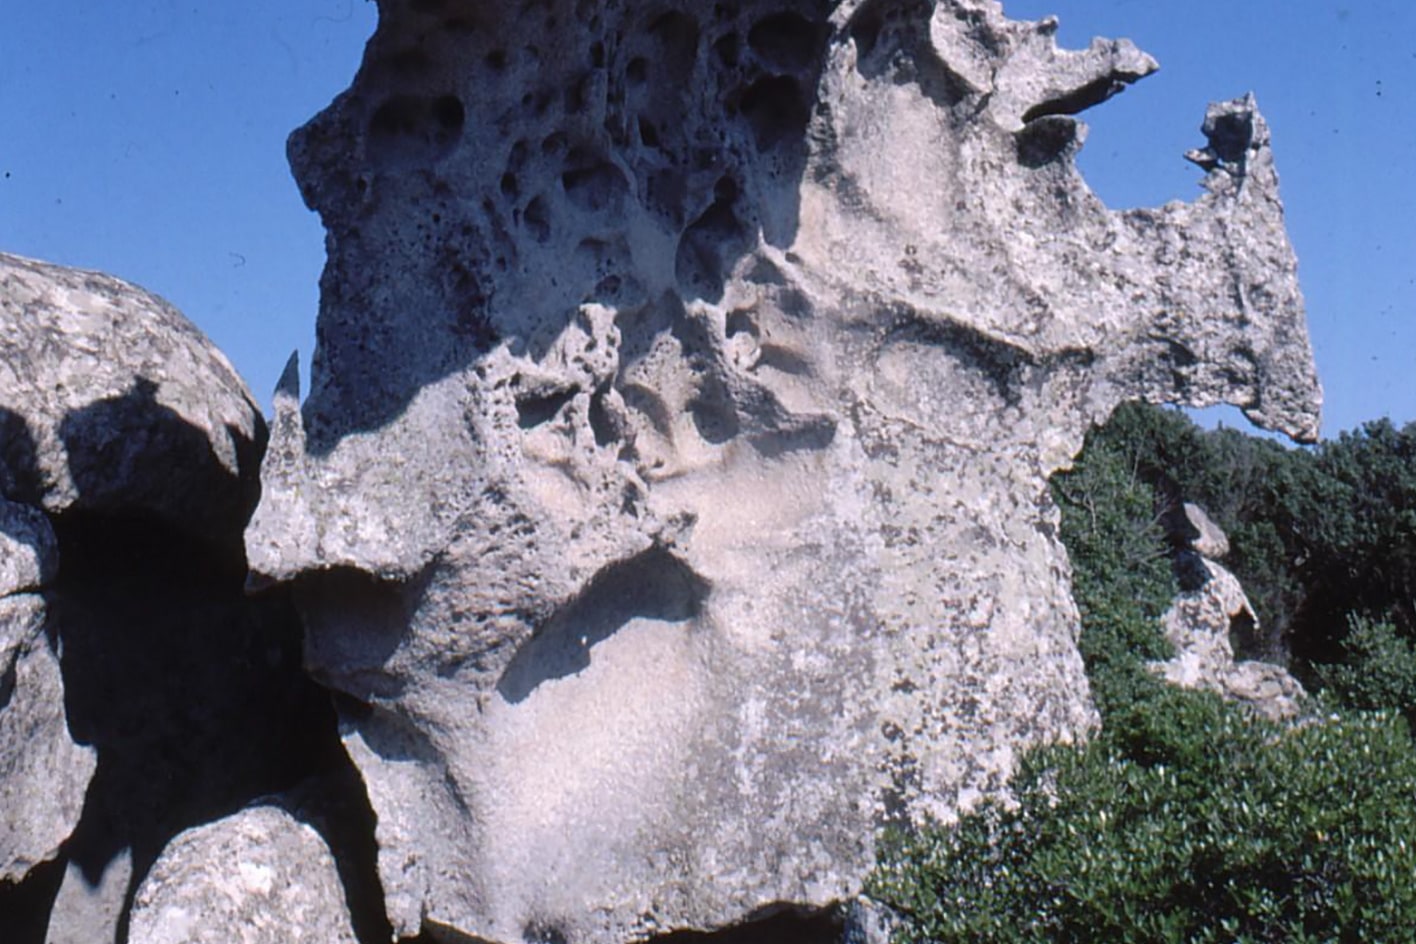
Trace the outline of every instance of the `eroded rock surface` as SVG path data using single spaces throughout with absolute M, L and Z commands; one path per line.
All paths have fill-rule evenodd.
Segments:
M 395 930 L 506 941 L 618 941 L 673 929 L 721 927 L 782 903 L 820 907 L 855 894 L 885 823 L 952 815 L 1002 788 L 1022 747 L 1082 735 L 1096 720 L 1075 643 L 1078 623 L 1046 478 L 1073 457 L 1087 428 L 1124 399 L 1239 404 L 1255 421 L 1305 439 L 1316 435 L 1319 398 L 1265 125 L 1251 98 L 1211 106 L 1194 160 L 1208 171 L 1196 202 L 1111 212 L 1086 188 L 1073 163 L 1086 131 L 1074 115 L 1153 70 L 1155 63 L 1124 40 L 1060 51 L 1053 21 L 1011 22 L 988 0 L 756 0 L 727 4 L 380 2 L 380 24 L 351 89 L 291 139 L 294 172 L 330 239 L 310 397 L 299 409 L 292 376 L 283 383 L 247 553 L 258 581 L 293 581 L 307 628 L 307 666 L 352 699 L 343 728 L 378 815 L 380 870 Z
M 183 833 L 168 846 L 136 893 L 128 940 L 137 944 L 357 944 L 331 852 L 317 832 L 276 807 L 253 807 L 221 820 Z
M 1212 691 L 1248 705 L 1261 714 L 1274 720 L 1295 717 L 1300 711 L 1306 694 L 1301 684 L 1280 665 L 1244 657 L 1241 650 L 1246 641 L 1258 639 L 1258 617 L 1238 578 L 1215 560 L 1228 552 L 1228 536 L 1197 506 L 1185 502 L 1182 509 L 1191 534 L 1189 547 L 1177 558 L 1177 569 L 1181 571 L 1182 592 L 1162 617 L 1162 630 L 1176 652 L 1170 660 L 1151 664 L 1151 669 L 1174 685 Z
M 97 764 L 94 750 L 74 743 L 67 726 L 59 659 L 45 631 L 45 608 L 42 597 L 33 593 L 0 598 L 0 812 L 0 882 L 19 882 L 35 865 L 54 857 L 79 820 L 86 788 Z

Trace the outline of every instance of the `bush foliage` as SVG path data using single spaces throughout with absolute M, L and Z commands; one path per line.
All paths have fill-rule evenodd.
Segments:
M 1083 623 L 1080 645 L 1104 724 L 1088 745 L 1031 751 L 1011 784 L 1016 804 L 988 803 L 953 826 L 888 836 L 868 892 L 898 910 L 902 942 L 1293 942 L 1406 940 L 1416 924 L 1416 757 L 1406 720 L 1416 707 L 1416 428 L 1376 423 L 1309 452 L 1230 431 L 1203 433 L 1177 412 L 1126 406 L 1091 436 L 1074 469 L 1053 479 Z M 1285 726 L 1264 721 L 1213 695 L 1168 687 L 1145 670 L 1143 662 L 1169 656 L 1156 619 L 1175 593 L 1161 517 L 1185 499 L 1201 503 L 1231 535 L 1231 561 L 1266 620 L 1281 630 L 1268 638 L 1275 652 L 1289 643 L 1309 683 L 1326 687 L 1324 714 Z

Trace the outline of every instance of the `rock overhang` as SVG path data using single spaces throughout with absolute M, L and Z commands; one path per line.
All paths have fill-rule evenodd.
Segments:
M 1071 460 L 1087 427 L 1128 397 L 1194 404 L 1235 402 L 1257 421 L 1301 438 L 1315 435 L 1319 398 L 1265 125 L 1251 98 L 1213 106 L 1205 124 L 1206 193 L 1193 203 L 1117 213 L 1101 205 L 1074 168 L 1085 129 L 1074 116 L 1152 71 L 1156 63 L 1124 40 L 1060 51 L 1053 21 L 1014 23 L 992 1 L 621 5 L 553 2 L 506 6 L 389 0 L 352 88 L 290 140 L 301 191 L 326 222 L 330 244 L 310 399 L 280 398 L 247 553 L 259 576 L 299 580 L 314 671 L 369 706 L 349 721 L 347 740 L 379 810 L 384 878 L 396 927 L 413 934 L 421 923 L 509 941 L 536 927 L 584 941 L 726 925 L 774 901 L 820 906 L 858 889 L 881 824 L 955 812 L 1003 788 L 1017 751 L 1039 741 L 1080 737 L 1093 722 L 1046 475 Z

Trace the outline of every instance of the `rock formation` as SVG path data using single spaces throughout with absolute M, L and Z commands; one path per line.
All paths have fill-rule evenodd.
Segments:
M 245 387 L 222 355 L 173 307 L 137 287 L 107 276 L 0 254 L 0 938 L 9 943 L 123 940 L 134 890 L 171 837 L 234 811 L 256 797 L 334 773 L 345 764 L 327 694 L 310 682 L 301 669 L 299 626 L 287 592 L 247 599 L 242 533 L 257 497 L 266 426 Z M 342 843 L 346 817 L 325 827 Z M 337 809 L 345 796 L 333 789 L 324 809 Z M 348 873 L 357 874 L 358 855 L 348 855 Z
M 1164 662 L 1153 663 L 1151 669 L 1174 685 L 1212 691 L 1248 705 L 1261 714 L 1275 720 L 1298 715 L 1305 695 L 1302 685 L 1280 665 L 1242 657 L 1245 642 L 1258 638 L 1258 618 L 1238 579 L 1217 561 L 1229 552 L 1228 536 L 1197 506 L 1186 502 L 1182 509 L 1188 533 L 1184 535 L 1187 545 L 1175 559 L 1183 590 L 1161 620 L 1165 638 L 1174 646 L 1175 656 Z
M 0 811 L 0 882 L 18 882 L 38 863 L 52 859 L 79 819 L 85 790 L 97 764 L 94 751 L 73 742 L 66 724 L 63 685 L 58 657 L 45 633 L 46 605 L 39 591 L 52 581 L 56 566 L 55 539 L 46 519 L 36 509 L 0 499 L 0 630 Z
M 129 939 L 134 944 L 357 944 L 345 905 L 343 889 L 331 853 L 317 832 L 277 808 L 259 805 L 219 821 L 184 832 L 170 843 L 137 892 Z
M 395 932 L 460 940 L 614 943 L 663 931 L 719 928 L 787 907 L 820 908 L 858 891 L 879 828 L 895 820 L 950 817 L 1003 786 L 1024 746 L 1080 736 L 1094 723 L 1047 477 L 1075 454 L 1085 430 L 1124 399 L 1241 406 L 1254 421 L 1304 439 L 1316 435 L 1319 398 L 1265 124 L 1250 97 L 1210 107 L 1196 152 L 1206 192 L 1192 203 L 1114 213 L 1089 192 L 1073 163 L 1086 131 L 1076 116 L 1156 67 L 1124 40 L 1060 51 L 1053 21 L 1011 22 L 992 0 L 744 0 L 714 4 L 380 0 L 380 22 L 353 86 L 290 141 L 295 176 L 329 232 L 311 392 L 300 408 L 293 372 L 282 384 L 258 509 L 245 537 L 253 587 L 290 583 L 304 622 L 307 670 L 341 694 L 343 734 L 376 811 L 380 875 Z

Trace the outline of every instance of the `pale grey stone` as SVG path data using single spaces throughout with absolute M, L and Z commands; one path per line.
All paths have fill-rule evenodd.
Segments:
M 1258 628 L 1258 617 L 1235 575 L 1211 560 L 1202 561 L 1209 578 L 1196 590 L 1180 594 L 1162 618 L 1163 633 L 1176 651 L 1170 660 L 1151 664 L 1151 669 L 1171 683 L 1182 687 L 1213 691 L 1249 705 L 1269 719 L 1293 718 L 1301 711 L 1305 693 L 1300 683 L 1279 665 L 1253 660 L 1236 660 L 1233 637 L 1237 632 L 1251 637 Z
M 255 581 L 293 580 L 307 626 L 307 664 L 319 679 L 368 705 L 346 717 L 346 740 L 377 810 L 381 872 L 396 932 L 439 929 L 484 939 L 617 942 L 663 930 L 719 928 L 781 903 L 820 908 L 858 893 L 884 823 L 953 816 L 1004 789 L 1019 752 L 1033 743 L 1083 737 L 1097 720 L 1075 643 L 1078 623 L 1046 479 L 1073 459 L 1086 430 L 1125 399 L 1240 406 L 1257 422 L 1304 439 L 1316 436 L 1320 399 L 1264 121 L 1249 98 L 1210 108 L 1203 194 L 1196 201 L 1116 213 L 1093 196 L 1074 166 L 1086 129 L 1073 115 L 1149 72 L 1155 63 L 1128 43 L 1099 41 L 1079 53 L 1055 48 L 1055 21 L 1013 22 L 986 1 L 610 5 L 562 2 L 459 6 L 381 0 L 380 22 L 352 88 L 290 140 L 301 190 L 329 232 L 310 398 L 297 410 L 293 379 L 283 383 L 247 549 Z
M 0 253 L 0 493 L 55 513 L 75 506 L 97 511 L 152 512 L 194 532 L 240 529 L 253 501 L 264 422 L 231 364 L 187 319 L 161 299 L 129 283 L 99 273 L 68 268 Z
M 327 846 L 316 831 L 276 807 L 252 807 L 224 819 L 183 832 L 167 846 L 138 888 L 132 909 L 129 938 L 131 944 L 356 944 L 335 865 Z
M 1197 553 L 1211 560 L 1219 560 L 1228 555 L 1230 548 L 1229 541 L 1225 533 L 1208 515 L 1200 506 L 1187 502 L 1182 505 L 1186 521 L 1193 530 L 1193 535 L 1189 540 L 1189 544 Z
M 119 941 L 118 933 L 132 877 L 132 858 L 129 850 L 124 849 L 110 861 L 92 883 L 81 866 L 71 861 L 68 865 L 50 914 L 45 944 L 108 944 Z
M 0 598 L 0 881 L 19 881 L 37 864 L 52 859 L 79 819 L 87 786 L 96 766 L 96 751 L 72 742 L 66 720 L 60 663 L 45 634 L 45 603 L 39 595 L 22 594 Z
M 39 509 L 9 501 L 0 495 L 0 597 L 39 589 L 53 581 L 58 569 L 58 552 L 56 538 L 46 516 Z

